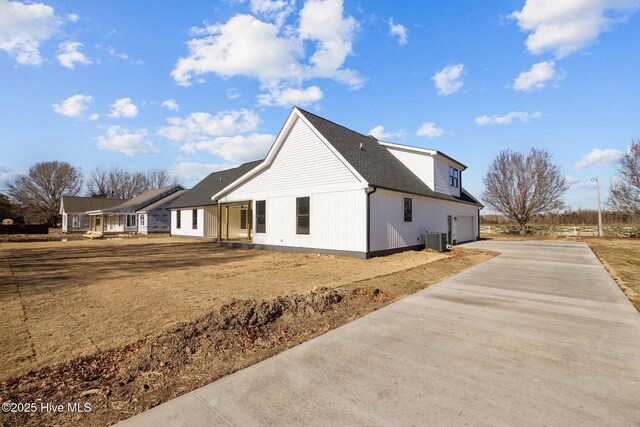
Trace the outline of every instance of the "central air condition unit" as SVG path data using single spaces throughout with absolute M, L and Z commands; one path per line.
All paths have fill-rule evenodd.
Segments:
M 427 232 L 425 236 L 426 248 L 435 250 L 440 252 L 444 252 L 448 249 L 447 240 L 447 233 L 431 233 Z

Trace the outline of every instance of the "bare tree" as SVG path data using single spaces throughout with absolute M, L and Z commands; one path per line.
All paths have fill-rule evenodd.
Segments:
M 488 206 L 518 224 L 520 229 L 520 234 L 524 234 L 526 225 L 531 219 L 540 214 L 555 212 L 563 208 L 564 204 L 560 196 L 569 188 L 559 167 L 551 162 L 551 156 L 546 150 L 533 148 L 527 155 L 509 150 L 502 151 L 492 162 L 483 180 L 486 188 L 483 194 L 483 199 Z
M 613 179 L 610 184 L 610 194 L 607 203 L 612 209 L 622 211 L 631 214 L 640 215 L 640 138 L 632 142 L 629 151 L 618 161 L 618 176 Z
M 54 227 L 57 223 L 62 195 L 77 195 L 81 190 L 83 183 L 83 178 L 80 170 L 66 162 L 52 161 L 37 163 L 30 168 L 28 175 L 18 175 L 13 182 L 8 184 L 8 194 L 10 198 L 24 214 L 27 218 L 40 221 L 47 221 Z
M 137 196 L 147 191 L 162 187 L 170 184 L 171 177 L 168 171 L 161 169 L 157 169 L 146 172 L 128 172 L 116 166 L 109 169 L 98 167 L 92 171 L 88 179 L 87 186 L 88 193 L 93 197 L 102 197 L 124 199 L 129 199 Z

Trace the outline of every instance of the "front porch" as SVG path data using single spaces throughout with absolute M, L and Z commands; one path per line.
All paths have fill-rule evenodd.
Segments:
M 97 214 L 90 214 L 90 221 L 88 233 L 101 235 L 106 234 L 136 233 L 138 231 L 136 223 L 136 215 L 117 213 L 118 214 L 108 213 L 99 213 Z
M 243 202 L 223 203 L 218 205 L 216 222 L 217 240 L 220 245 L 226 247 L 252 247 L 252 201 L 245 201 Z

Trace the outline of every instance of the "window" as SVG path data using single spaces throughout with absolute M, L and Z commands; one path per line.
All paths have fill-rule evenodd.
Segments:
M 136 225 L 136 215 L 134 214 L 128 214 L 127 217 L 126 226 L 129 227 L 135 227 Z
M 144 227 L 145 225 L 145 216 L 144 214 L 140 214 L 138 217 L 138 223 L 140 227 Z
M 242 230 L 246 230 L 247 228 L 247 213 L 248 213 L 247 209 L 241 209 L 240 214 L 240 229 Z
M 410 198 L 404 198 L 404 222 L 412 222 L 412 199 Z
M 193 209 L 192 212 L 192 227 L 193 229 L 197 229 L 198 225 L 197 210 L 198 209 Z
M 256 201 L 256 233 L 266 233 L 266 201 L 262 200 L 263 201 Z
M 459 170 L 450 166 L 449 170 L 450 180 L 449 178 L 450 186 L 456 187 L 458 187 L 459 175 Z
M 181 210 L 177 210 L 176 213 L 176 228 L 179 229 L 181 228 Z
M 296 205 L 297 227 L 297 234 L 310 234 L 309 217 L 310 197 L 300 197 L 296 199 Z
M 76 215 L 74 214 L 72 218 L 72 226 L 75 227 L 79 227 L 81 226 L 80 219 L 80 215 Z
M 97 216 L 95 218 L 95 224 L 96 228 L 100 227 L 101 225 L 101 217 Z

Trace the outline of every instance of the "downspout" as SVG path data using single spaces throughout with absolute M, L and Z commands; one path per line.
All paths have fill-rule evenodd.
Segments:
M 367 235 L 366 242 L 366 258 L 369 258 L 370 254 L 371 231 L 370 210 L 371 212 L 370 205 L 370 195 L 376 192 L 377 188 L 372 186 L 370 186 L 365 189 L 366 195 L 367 193 L 366 220 Z

